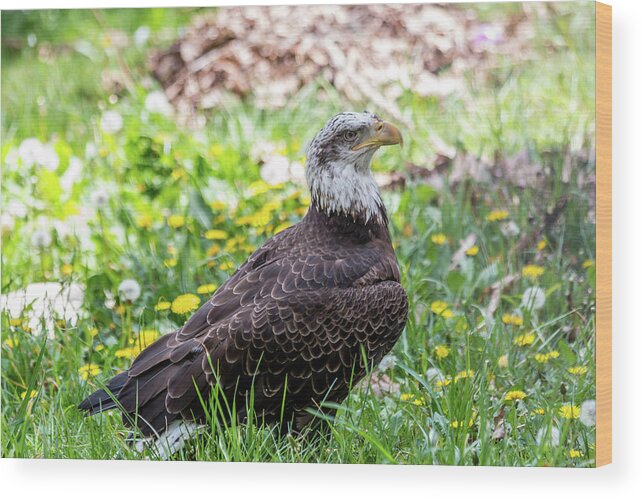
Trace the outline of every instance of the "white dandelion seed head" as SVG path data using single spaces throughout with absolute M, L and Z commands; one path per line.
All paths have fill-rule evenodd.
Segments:
M 50 338 L 54 338 L 55 320 L 60 319 L 67 321 L 74 325 L 83 314 L 82 309 L 84 297 L 84 288 L 78 284 L 61 285 L 60 283 L 46 282 L 29 284 L 26 288 L 0 296 L 0 310 L 7 311 L 11 317 L 25 317 L 33 334 L 47 333 Z
M 50 171 L 54 171 L 58 168 L 60 161 L 59 157 L 52 144 L 45 144 L 42 149 L 40 158 L 38 160 L 38 164 L 43 167 Z
M 445 380 L 444 379 L 444 375 L 438 368 L 432 367 L 426 371 L 425 375 L 429 383 L 432 383 Z
M 396 356 L 393 354 L 388 354 L 383 357 L 378 366 L 378 370 L 381 371 L 386 371 L 395 367 L 397 360 Z
M 80 180 L 82 172 L 82 168 L 83 164 L 81 160 L 77 156 L 72 156 L 69 161 L 69 164 L 67 169 L 60 179 L 60 184 L 64 191 L 70 191 L 74 184 Z
M 49 231 L 42 229 L 37 229 L 32 233 L 30 241 L 32 246 L 39 249 L 43 249 L 47 248 L 51 245 L 52 241 L 52 237 Z
M 544 442 L 549 444 L 552 447 L 558 447 L 560 439 L 560 434 L 559 430 L 555 427 L 551 427 L 550 429 L 544 427 L 539 429 L 536 436 L 536 443 L 539 447 Z M 549 440 L 543 440 L 547 438 L 547 435 L 549 435 Z
M 96 190 L 91 193 L 91 202 L 96 208 L 100 209 L 104 207 L 108 203 L 109 199 L 109 194 L 105 190 L 101 189 L 102 190 Z
M 27 206 L 19 201 L 14 200 L 10 201 L 7 207 L 7 213 L 17 218 L 23 218 L 27 215 L 28 211 Z
M 145 109 L 151 113 L 156 113 L 160 114 L 164 116 L 171 116 L 173 112 L 173 108 L 166 96 L 164 92 L 160 91 L 154 91 L 149 93 L 146 97 L 145 102 Z
M 95 247 L 91 237 L 92 235 L 92 231 L 88 223 L 91 218 L 90 213 L 85 213 L 81 215 L 73 215 L 69 216 L 63 220 L 55 219 L 53 221 L 53 225 L 60 239 L 69 238 L 76 238 L 83 250 L 94 251 Z
M 92 142 L 90 142 L 86 144 L 85 149 L 85 155 L 87 159 L 91 159 L 96 157 L 98 154 L 98 149 L 96 145 Z
M 18 155 L 24 166 L 30 167 L 36 163 L 39 152 L 44 145 L 36 138 L 32 137 L 23 140 L 20 145 L 18 149 Z
M 595 426 L 596 422 L 596 400 L 586 400 L 581 404 L 580 413 L 580 419 L 581 423 L 588 427 Z
M 261 138 L 257 138 L 254 142 L 251 147 L 250 151 L 250 155 L 251 159 L 255 162 L 266 162 L 272 157 L 276 155 L 278 150 L 279 146 L 271 142 L 265 140 Z M 247 131 L 247 135 L 252 135 L 253 130 Z
M 271 185 L 275 185 L 283 183 L 289 180 L 290 174 L 289 170 L 290 166 L 289 160 L 285 156 L 279 155 L 275 155 L 271 157 L 261 166 L 260 173 L 262 180 Z
M 19 167 L 20 157 L 17 148 L 11 148 L 8 152 L 5 158 L 4 165 L 7 171 L 15 171 Z
M 545 295 L 545 291 L 539 287 L 535 286 L 527 288 L 523 294 L 521 303 L 521 307 L 526 310 L 539 310 L 544 306 L 546 299 Z
M 58 168 L 60 161 L 59 157 L 52 144 L 44 144 L 34 137 L 23 140 L 18 149 L 18 154 L 24 166 L 29 167 L 36 165 L 45 168 L 50 171 L 54 171 Z
M 114 134 L 121 130 L 123 125 L 123 120 L 122 115 L 115 111 L 111 110 L 103 113 L 100 120 L 100 127 L 105 133 L 110 134 Z
M 118 294 L 122 301 L 135 302 L 140 296 L 141 292 L 141 288 L 139 284 L 136 280 L 132 279 L 126 279 L 121 282 L 118 288 Z
M 148 40 L 150 36 L 151 32 L 150 28 L 147 26 L 141 26 L 137 28 L 134 34 L 134 41 L 137 46 L 143 46 Z
M 501 231 L 505 237 L 514 237 L 520 234 L 520 230 L 517 224 L 512 220 L 509 221 L 501 225 Z

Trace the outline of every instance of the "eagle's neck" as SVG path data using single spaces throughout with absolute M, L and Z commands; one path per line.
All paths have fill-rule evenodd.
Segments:
M 387 226 L 388 222 L 386 211 L 380 195 L 378 186 L 371 173 L 369 165 L 370 156 L 364 164 L 343 164 L 335 163 L 325 164 L 322 168 L 308 166 L 306 170 L 308 183 L 311 193 L 311 207 L 330 217 L 336 216 L 347 217 L 357 223 L 365 225 L 372 223 Z

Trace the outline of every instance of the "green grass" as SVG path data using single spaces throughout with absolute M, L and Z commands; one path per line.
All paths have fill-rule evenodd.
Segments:
M 432 134 L 475 156 L 503 158 L 527 150 L 531 162 L 547 165 L 547 177 L 543 188 L 521 188 L 501 178 L 482 185 L 467 179 L 446 190 L 410 181 L 403 190 L 384 192 L 410 307 L 409 323 L 393 352 L 397 361 L 383 373 L 400 387 L 385 396 L 355 388 L 326 432 L 317 437 L 285 437 L 252 422 L 223 429 L 212 419 L 212 431 L 198 437 L 177 459 L 286 462 L 594 466 L 595 428 L 562 416 L 561 408 L 595 398 L 595 288 L 593 194 L 577 180 L 594 172 L 593 160 L 574 160 L 570 182 L 562 182 L 569 150 L 591 150 L 594 143 L 593 41 L 574 34 L 579 23 L 591 23 L 591 10 L 564 10 L 557 22 L 539 22 L 533 46 L 540 59 L 517 62 L 508 57 L 486 70 L 472 68 L 465 77 L 466 92 L 439 100 L 404 94 L 398 102 L 413 126 L 404 131 L 406 148 L 379 152 L 373 168 L 381 172 L 398 170 L 406 161 L 430 165 L 435 153 L 428 144 Z M 2 316 L 2 456 L 91 459 L 141 458 L 122 441 L 126 432 L 117 413 L 84 419 L 75 405 L 114 373 L 127 367 L 142 331 L 171 332 L 188 317 L 154 307 L 206 284 L 218 284 L 279 226 L 299 221 L 306 207 L 306 192 L 291 182 L 270 190 L 260 180 L 260 167 L 250 151 L 259 140 L 271 141 L 289 160 L 302 160 L 304 144 L 333 112 L 369 106 L 369 102 L 348 102 L 321 81 L 303 89 L 287 107 L 268 114 L 246 101 L 212 113 L 203 132 L 195 133 L 145 109 L 145 49 L 129 45 L 122 53 L 132 71 L 134 89 L 110 93 L 101 84 L 101 71 L 118 68 L 105 47 L 100 23 L 88 31 L 66 31 L 63 27 L 92 22 L 93 15 L 88 11 L 55 18 L 57 30 L 44 32 L 40 13 L 20 18 L 23 28 L 7 31 L 11 15 L 3 14 L 3 48 L 10 37 L 25 40 L 30 29 L 57 48 L 69 46 L 80 36 L 94 48 L 94 61 L 74 50 L 54 50 L 44 61 L 35 47 L 3 55 L 2 107 L 3 213 L 17 200 L 28 210 L 2 238 L 2 294 L 39 282 L 82 283 L 85 299 L 77 322 L 56 321 L 51 337 L 34 335 L 24 317 Z M 168 43 L 186 19 L 142 10 L 131 20 L 125 11 L 110 11 L 102 22 L 131 34 L 140 23 L 152 26 L 152 45 Z M 52 144 L 61 162 L 54 172 L 15 160 L 18 146 L 30 136 Z M 522 307 L 522 325 L 504 324 L 503 315 L 516 313 L 527 287 L 540 286 L 547 297 L 542 309 L 530 311 Z M 106 290 L 116 297 L 119 284 L 130 277 L 140 282 L 142 293 L 132 306 L 118 301 L 106 307 Z M 451 268 L 451 258 L 467 235 L 475 234 L 478 254 L 466 257 L 459 268 Z M 103 133 L 98 122 L 106 109 L 119 111 L 126 125 L 116 134 Z M 81 177 L 69 191 L 60 182 L 74 155 L 84 163 Z M 493 295 L 493 285 L 509 275 L 516 278 L 500 292 L 497 310 L 488 318 L 484 313 Z M 87 217 L 87 232 L 74 237 L 63 229 L 77 216 Z M 54 239 L 41 251 L 31 245 L 32 234 L 42 228 Z M 537 436 L 554 428 L 559 431 L 559 446 Z M 101 371 L 85 381 L 78 370 L 91 363 Z M 543 268 L 542 275 L 531 278 L 521 273 L 528 263 Z M 428 369 L 439 369 L 445 381 L 441 387 L 425 375 Z M 108 191 L 109 202 L 95 211 L 95 192 Z M 211 228 L 226 232 L 223 241 L 205 238 Z M 170 214 L 186 217 L 180 228 L 168 225 Z M 506 211 L 506 220 L 491 221 L 486 217 L 495 210 Z M 525 392 L 522 401 L 504 400 L 511 390 Z M 508 235 L 501 228 L 512 220 L 520 234 Z M 502 438 L 492 435 L 500 419 L 505 422 Z M 537 354 L 558 353 L 544 363 Z M 442 312 L 436 301 L 446 302 L 450 313 Z M 87 144 L 92 144 L 97 154 L 87 154 Z M 68 33 L 61 40 L 51 33 Z

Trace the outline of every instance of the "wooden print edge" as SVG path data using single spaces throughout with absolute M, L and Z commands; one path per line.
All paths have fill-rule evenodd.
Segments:
M 596 246 L 596 442 L 596 467 L 612 463 L 612 273 L 612 10 L 611 6 L 596 2 L 596 187 L 596 229 L 597 233 Z

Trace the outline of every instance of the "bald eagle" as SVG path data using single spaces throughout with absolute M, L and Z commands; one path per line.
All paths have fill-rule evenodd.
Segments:
M 214 397 L 232 414 L 216 416 L 246 421 L 250 412 L 261 422 L 279 426 L 287 431 L 300 431 L 314 419 L 314 411 L 324 410 L 325 402 L 341 403 L 355 384 L 394 347 L 407 320 L 408 303 L 389 233 L 387 213 L 370 170 L 371 159 L 380 146 L 402 144 L 400 130 L 371 113 L 343 112 L 331 118 L 315 137 L 307 149 L 306 176 L 311 195 L 310 209 L 299 223 L 275 235 L 254 252 L 248 259 L 179 330 L 163 336 L 139 354 L 127 371 L 120 373 L 78 405 L 89 415 L 116 408 L 122 411 L 124 424 L 133 428 L 164 457 L 180 448 L 186 439 L 205 424 L 208 397 Z

